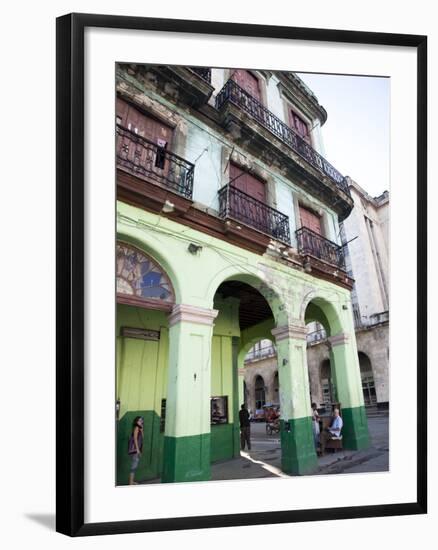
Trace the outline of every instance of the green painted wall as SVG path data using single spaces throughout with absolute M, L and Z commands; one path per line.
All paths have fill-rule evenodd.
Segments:
M 134 417 L 142 415 L 145 419 L 144 430 L 144 449 L 136 475 L 136 480 L 148 480 L 162 475 L 163 460 L 164 433 L 160 431 L 161 400 L 167 398 L 168 384 L 167 376 L 169 356 L 169 331 L 167 327 L 167 316 L 162 312 L 143 309 L 119 304 L 117 315 L 117 376 L 116 393 L 120 403 L 119 421 L 117 428 L 117 484 L 126 484 L 128 480 L 130 461 L 126 451 Z M 213 335 L 210 339 L 208 355 L 211 350 L 211 396 L 228 396 L 229 423 L 225 425 L 211 426 L 211 436 L 207 439 L 211 445 L 211 462 L 235 456 L 239 433 L 233 420 L 238 419 L 234 373 L 238 366 L 233 367 L 233 340 L 239 332 L 238 323 L 238 300 L 218 300 L 216 306 L 221 308 L 215 323 Z M 121 337 L 120 331 L 123 326 L 156 330 L 160 330 L 160 341 L 151 341 Z M 186 444 L 192 447 L 202 440 L 203 448 L 199 455 L 205 460 L 205 438 L 185 439 Z M 182 452 L 179 445 L 172 436 L 166 444 L 172 452 Z M 172 464 L 166 469 L 174 476 L 179 476 Z M 206 469 L 201 466 L 194 478 L 204 475 L 198 472 Z M 210 427 L 208 419 L 208 431 Z
M 308 303 L 313 303 L 307 314 L 323 319 L 331 336 L 346 336 L 345 344 L 333 346 L 333 368 L 343 410 L 360 411 L 363 403 L 350 293 L 345 289 L 279 262 L 268 253 L 260 256 L 187 227 L 181 233 L 181 225 L 170 219 L 118 202 L 118 236 L 152 255 L 166 270 L 175 288 L 176 302 L 202 308 L 220 310 L 211 336 L 211 328 L 188 323 L 183 327 L 167 329 L 166 317 L 162 313 L 119 306 L 118 324 L 158 329 L 162 336 L 160 342 L 133 343 L 125 339 L 119 340 L 118 358 L 119 388 L 118 393 L 121 400 L 121 420 L 126 412 L 149 411 L 159 416 L 161 400 L 173 385 L 167 385 L 167 365 L 180 366 L 182 370 L 175 369 L 174 374 L 185 372 L 187 379 L 173 395 L 178 397 L 182 413 L 174 415 L 174 420 L 179 419 L 179 429 L 166 425 L 167 447 L 173 453 L 180 453 L 183 448 L 197 448 L 203 461 L 195 476 L 208 477 L 205 455 L 206 440 L 211 441 L 212 457 L 222 456 L 232 448 L 236 453 L 237 416 L 235 388 L 238 383 L 233 376 L 233 364 L 238 364 L 233 349 L 233 338 L 239 338 L 239 361 L 242 350 L 254 339 L 264 337 L 272 328 L 304 325 Z M 280 387 L 283 420 L 300 421 L 309 417 L 309 400 L 308 381 L 303 344 L 292 339 L 279 347 Z M 269 303 L 275 320 L 240 334 L 237 322 L 237 306 L 233 299 L 218 300 L 216 292 L 221 283 L 230 279 L 247 283 L 259 290 Z M 209 396 L 213 395 L 229 395 L 230 418 L 233 426 L 210 432 L 209 417 Z M 367 444 L 367 426 L 360 413 L 352 412 L 345 434 L 351 445 L 362 446 Z M 201 416 L 195 411 L 186 415 L 184 400 L 192 396 L 193 375 L 202 367 L 206 370 L 203 380 L 202 399 L 195 398 L 204 411 Z M 168 463 L 169 479 L 183 477 L 183 473 L 175 471 L 174 456 Z M 174 359 L 163 342 L 169 340 L 170 330 L 174 332 Z M 186 249 L 191 241 L 202 247 L 197 255 L 190 254 Z M 159 435 L 152 447 L 158 454 L 162 444 Z M 203 338 L 203 346 L 193 347 L 193 338 Z M 285 440 L 285 449 L 294 449 L 292 445 Z M 197 442 L 187 440 L 192 435 Z
M 122 305 L 118 305 L 117 314 L 117 369 L 116 396 L 120 401 L 120 411 L 117 426 L 117 484 L 124 484 L 128 482 L 130 459 L 127 453 L 128 440 L 132 430 L 133 419 L 137 416 L 144 416 L 144 440 L 142 457 L 135 478 L 141 480 L 154 478 L 161 474 L 161 470 L 164 434 L 160 432 L 161 400 L 166 397 L 168 352 L 168 333 L 166 316 L 162 312 Z M 145 328 L 160 331 L 160 340 L 152 341 L 121 337 L 120 330 L 123 326 L 128 327 Z

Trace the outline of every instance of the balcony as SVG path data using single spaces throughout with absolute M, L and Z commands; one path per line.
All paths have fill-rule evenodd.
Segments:
M 222 187 L 218 192 L 219 202 L 219 214 L 221 218 L 240 222 L 270 236 L 275 239 L 290 245 L 290 239 L 289 220 L 287 216 L 271 207 L 247 194 L 230 184 Z
M 290 171 L 291 177 L 295 179 L 300 178 L 302 183 L 309 191 L 323 196 L 325 200 L 334 207 L 342 221 L 350 212 L 353 205 L 347 181 L 344 176 L 287 125 L 230 78 L 216 97 L 216 108 L 220 111 L 222 123 L 227 129 L 237 135 L 241 134 L 240 139 L 249 147 L 255 148 L 254 153 L 263 156 L 273 165 L 276 161 L 279 166 Z M 249 116 L 243 117 L 242 112 Z
M 263 359 L 275 357 L 276 355 L 276 350 L 272 344 L 258 348 L 252 348 L 246 355 L 244 361 L 246 363 L 252 362 L 259 361 Z
M 303 227 L 296 231 L 298 247 L 300 254 L 312 257 L 327 263 L 345 272 L 344 248 L 341 246 L 327 239 L 305 227 Z
M 211 85 L 211 68 L 203 67 L 190 67 L 191 70 L 202 78 Z
M 194 165 L 175 154 L 137 134 L 117 124 L 116 131 L 116 155 L 117 167 L 148 182 L 164 188 L 185 198 L 191 200 L 193 189 Z
M 326 340 L 327 336 L 326 332 L 324 328 L 322 328 L 308 333 L 306 337 L 307 342 L 308 346 L 310 346 L 321 342 Z

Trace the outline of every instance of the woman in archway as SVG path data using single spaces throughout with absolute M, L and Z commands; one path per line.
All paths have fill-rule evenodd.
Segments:
M 320 444 L 320 426 L 319 424 L 320 420 L 320 416 L 318 412 L 316 403 L 314 401 L 311 406 L 312 408 L 312 426 L 314 441 L 315 449 L 318 451 Z
M 136 471 L 138 467 L 141 456 L 143 445 L 143 426 L 144 422 L 143 417 L 137 416 L 133 422 L 133 427 L 131 435 L 129 439 L 128 446 L 128 453 L 131 459 L 131 465 L 129 477 L 129 485 L 133 485 L 137 483 L 134 480 Z

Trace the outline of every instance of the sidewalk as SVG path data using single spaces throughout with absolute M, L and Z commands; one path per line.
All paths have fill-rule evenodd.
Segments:
M 216 463 L 212 465 L 212 480 L 245 479 L 275 477 L 289 477 L 281 471 L 281 450 L 278 436 L 267 436 L 264 423 L 252 424 L 252 449 L 248 452 L 241 452 L 241 456 L 234 459 Z M 361 451 L 352 451 L 346 450 L 333 453 L 328 453 L 324 456 L 318 458 L 318 469 L 313 475 L 320 475 L 363 472 L 388 471 L 389 467 L 388 433 L 389 421 L 388 417 L 369 418 L 369 427 L 371 439 L 371 444 L 369 448 Z

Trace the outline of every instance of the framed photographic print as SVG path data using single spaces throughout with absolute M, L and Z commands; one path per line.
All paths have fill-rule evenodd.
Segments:
M 97 15 L 69 14 L 57 19 L 57 531 L 74 536 L 426 513 L 426 36 Z

